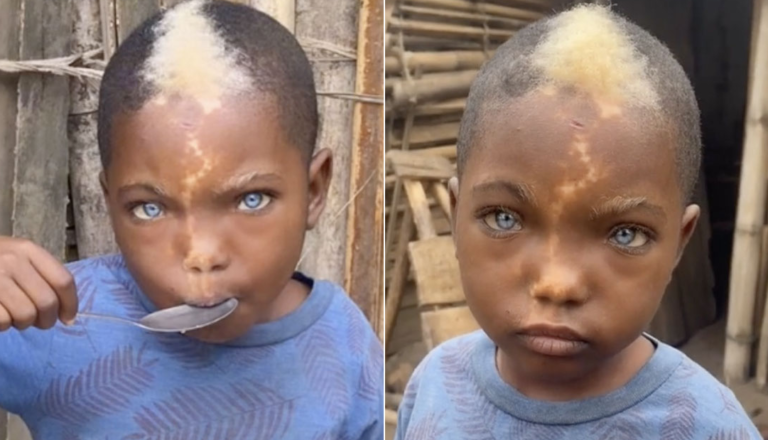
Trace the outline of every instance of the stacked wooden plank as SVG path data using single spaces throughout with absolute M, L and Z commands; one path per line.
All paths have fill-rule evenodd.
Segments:
M 386 253 L 387 298 L 385 324 L 388 356 L 388 384 L 395 397 L 386 401 L 397 401 L 412 370 L 426 350 L 449 338 L 476 329 L 477 325 L 465 305 L 450 233 L 450 196 L 446 185 L 449 178 L 455 174 L 456 138 L 470 85 L 483 64 L 499 46 L 523 26 L 562 6 L 566 2 L 538 0 L 503 1 L 445 0 L 401 0 L 388 4 L 385 70 L 386 74 L 385 91 L 387 100 Z

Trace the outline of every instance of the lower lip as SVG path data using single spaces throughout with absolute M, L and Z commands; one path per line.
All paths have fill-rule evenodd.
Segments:
M 574 356 L 579 354 L 588 348 L 587 342 L 576 340 L 571 340 L 548 336 L 520 334 L 518 336 L 525 346 L 530 350 L 541 355 L 557 357 L 563 357 Z

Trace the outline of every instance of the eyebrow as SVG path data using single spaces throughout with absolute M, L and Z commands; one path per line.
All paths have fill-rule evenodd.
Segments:
M 517 183 L 507 181 L 499 180 L 497 181 L 484 182 L 473 186 L 472 191 L 473 194 L 492 192 L 505 192 L 520 200 L 521 202 L 525 202 L 536 207 L 537 203 L 536 198 L 530 186 L 526 184 Z
M 168 193 L 162 188 L 147 182 L 138 182 L 134 183 L 131 183 L 121 187 L 118 190 L 118 195 L 123 195 L 128 192 L 137 190 L 141 190 L 150 192 L 155 194 L 161 197 L 167 197 Z
M 643 210 L 663 220 L 666 220 L 666 215 L 663 209 L 659 206 L 648 202 L 645 197 L 633 197 L 617 196 L 612 198 L 600 205 L 592 208 L 592 212 L 590 216 L 591 220 L 595 220 L 601 217 L 612 215 L 620 215 L 635 210 Z
M 278 182 L 282 181 L 282 177 L 277 174 L 271 173 L 263 173 L 258 171 L 254 171 L 236 175 L 229 178 L 223 183 L 221 187 L 214 190 L 215 194 L 224 194 L 241 189 L 250 183 L 257 181 L 273 181 Z

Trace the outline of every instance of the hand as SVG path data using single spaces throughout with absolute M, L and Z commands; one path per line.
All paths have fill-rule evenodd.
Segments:
M 12 327 L 23 330 L 32 326 L 43 329 L 53 328 L 58 318 L 67 325 L 74 323 L 78 308 L 78 300 L 73 276 L 69 272 L 58 260 L 41 247 L 27 240 L 0 236 L 0 331 L 4 331 Z

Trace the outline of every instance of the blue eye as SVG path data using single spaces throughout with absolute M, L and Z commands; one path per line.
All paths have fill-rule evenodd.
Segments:
M 247 194 L 243 196 L 239 204 L 238 209 L 245 211 L 256 211 L 262 209 L 271 202 L 271 197 L 263 193 L 257 192 L 253 192 Z
M 159 204 L 155 203 L 143 203 L 133 208 L 132 212 L 134 216 L 142 220 L 154 220 L 162 216 L 163 212 L 162 208 Z
M 650 239 L 646 233 L 635 227 L 622 227 L 615 230 L 611 237 L 612 241 L 620 246 L 630 248 L 638 248 L 647 244 Z
M 498 231 L 504 231 L 504 232 L 520 230 L 521 226 L 519 219 L 515 214 L 505 211 L 497 210 L 486 215 L 483 219 L 486 224 L 491 228 Z

